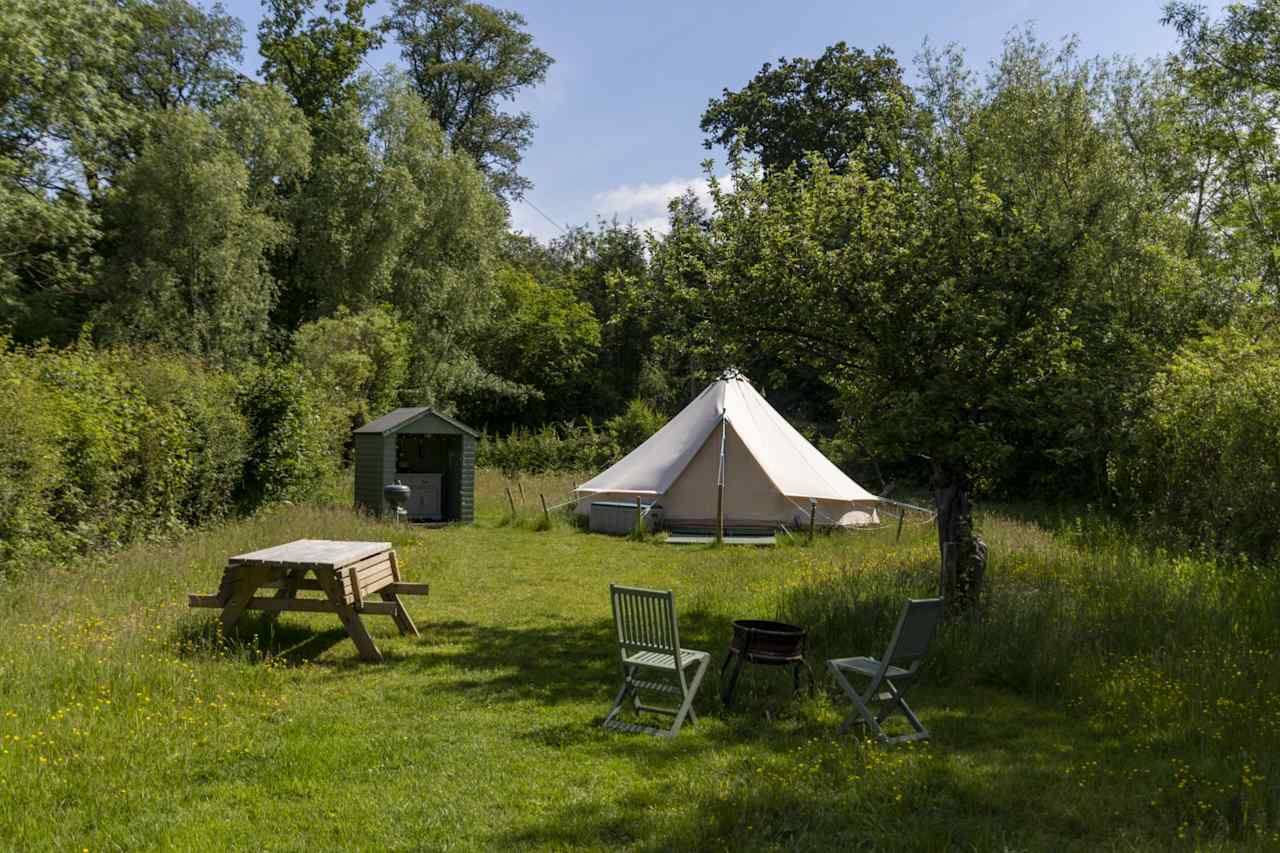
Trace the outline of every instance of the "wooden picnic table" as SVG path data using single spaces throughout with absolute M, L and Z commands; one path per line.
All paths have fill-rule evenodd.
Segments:
M 217 595 L 189 594 L 189 607 L 222 609 L 221 619 L 224 632 L 230 634 L 247 609 L 267 611 L 272 620 L 282 611 L 337 613 L 364 660 L 381 661 L 381 654 L 362 622 L 362 614 L 391 616 L 402 635 L 418 636 L 418 631 L 399 595 L 428 595 L 428 584 L 403 582 L 395 552 L 388 542 L 343 541 L 303 539 L 229 558 Z M 298 598 L 298 591 L 323 591 L 324 598 Z M 261 588 L 276 589 L 274 597 L 257 597 L 256 592 Z

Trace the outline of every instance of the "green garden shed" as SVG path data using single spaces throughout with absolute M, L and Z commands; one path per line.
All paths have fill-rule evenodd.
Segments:
M 355 504 L 379 516 L 390 510 L 383 497 L 383 487 L 398 481 L 411 488 L 407 509 L 409 519 L 415 521 L 451 521 L 472 522 L 474 517 L 475 461 L 478 433 L 460 422 L 426 408 L 399 408 L 354 430 L 355 478 Z

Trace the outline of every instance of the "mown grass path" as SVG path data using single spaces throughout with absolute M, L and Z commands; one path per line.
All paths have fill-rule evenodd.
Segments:
M 787 675 L 748 670 L 741 709 L 724 713 L 710 676 L 697 702 L 701 720 L 673 741 L 608 734 L 597 728 L 617 683 L 606 585 L 611 581 L 676 589 L 684 645 L 713 651 L 718 671 L 733 617 L 777 615 L 781 591 L 818 566 L 888 547 L 892 533 L 771 550 L 685 549 L 585 535 L 561 526 L 541 532 L 500 525 L 492 498 L 479 526 L 433 530 L 383 526 L 343 510 L 291 507 L 164 544 L 132 548 L 96 564 L 36 573 L 0 592 L 0 844 L 7 849 L 161 849 L 321 850 L 570 848 L 701 849 L 1131 849 L 1280 843 L 1263 832 L 1235 840 L 1189 828 L 1166 790 L 1178 780 L 1170 755 L 1099 727 L 1085 708 L 970 683 L 925 686 L 915 706 L 936 735 L 928 745 L 887 750 L 833 734 L 843 713 L 822 690 L 815 700 L 790 697 Z M 387 660 L 365 665 L 332 615 L 285 614 L 274 631 L 250 621 L 239 645 L 218 642 L 208 613 L 187 611 L 184 593 L 213 591 L 226 555 L 300 537 L 394 540 L 409 579 L 431 583 L 431 598 L 408 600 L 423 637 L 400 639 L 388 619 L 366 619 Z M 827 638 L 847 654 L 878 651 Z M 930 548 L 924 531 L 909 548 Z

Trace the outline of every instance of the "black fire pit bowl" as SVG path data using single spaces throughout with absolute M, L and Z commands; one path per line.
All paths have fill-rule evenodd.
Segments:
M 800 673 L 802 669 L 808 674 L 810 693 L 813 694 L 813 672 L 804 658 L 807 644 L 807 631 L 799 626 L 768 620 L 745 619 L 734 621 L 732 641 L 720 673 L 722 679 L 727 668 L 732 664 L 733 668 L 722 693 L 722 699 L 726 707 L 731 706 L 733 694 L 744 664 L 749 663 L 771 666 L 792 666 L 795 690 L 800 690 Z
M 737 655 L 745 655 L 750 662 L 755 663 L 781 665 L 802 659 L 806 649 L 807 631 L 801 627 L 776 621 L 748 619 L 733 622 L 734 629 L 730 652 Z

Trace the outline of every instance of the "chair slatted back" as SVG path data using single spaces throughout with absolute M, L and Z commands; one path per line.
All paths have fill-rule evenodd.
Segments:
M 610 588 L 614 620 L 617 633 L 620 655 L 625 657 L 629 652 L 646 651 L 671 654 L 679 658 L 679 641 L 675 613 L 673 592 L 628 587 L 611 584 Z
M 904 663 L 914 665 L 925 656 L 941 620 L 944 602 L 942 598 L 931 599 L 909 599 L 905 604 L 884 658 L 887 662 L 900 666 Z

